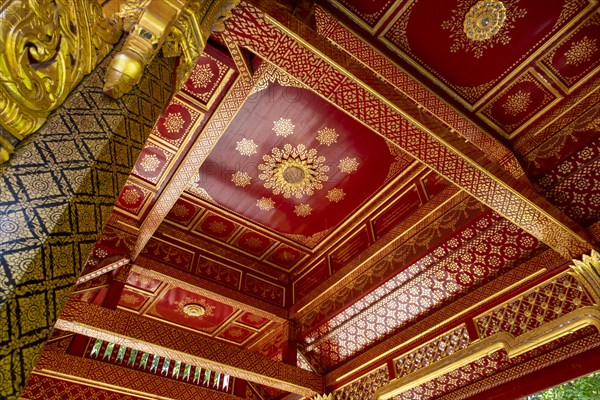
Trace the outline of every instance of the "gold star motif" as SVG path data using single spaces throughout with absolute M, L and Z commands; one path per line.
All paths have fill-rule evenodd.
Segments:
M 526 92 L 520 89 L 518 92 L 508 97 L 506 101 L 503 105 L 503 107 L 508 115 L 515 116 L 527 110 L 532 101 L 530 92 Z
M 180 112 L 171 113 L 166 116 L 164 122 L 164 127 L 168 133 L 174 133 L 178 132 L 184 127 L 185 121 Z
M 358 167 L 359 163 L 358 162 L 355 158 L 346 157 L 346 158 L 340 160 L 338 166 L 341 172 L 346 173 L 351 173 L 356 171 Z
M 159 165 L 160 165 L 160 161 L 158 158 L 155 154 L 149 154 L 151 155 L 146 154 L 140 164 L 142 168 L 145 172 L 155 172 Z
M 301 204 L 295 206 L 295 214 L 300 217 L 305 217 L 310 215 L 312 211 L 311 205 L 307 204 Z
M 337 142 L 338 135 L 335 129 L 326 127 L 318 131 L 317 136 L 317 140 L 321 145 L 325 145 L 329 146 Z
M 269 198 L 263 197 L 262 198 L 257 200 L 257 204 L 256 204 L 259 209 L 263 211 L 269 211 L 274 208 L 275 204 L 273 200 Z
M 251 140 L 244 138 L 242 140 L 238 141 L 236 145 L 236 149 L 241 155 L 246 156 L 250 156 L 257 153 L 257 149 L 258 147 L 256 143 L 252 140 Z
M 232 175 L 231 181 L 238 187 L 244 187 L 250 185 L 251 181 L 251 179 L 250 175 L 245 172 L 242 172 L 238 171 L 233 174 Z
M 126 189 L 123 193 L 122 198 L 124 202 L 125 203 L 129 205 L 134 204 L 139 200 L 140 196 L 138 192 L 136 190 L 132 189 Z
M 291 120 L 289 119 L 280 118 L 278 121 L 274 121 L 272 130 L 276 133 L 277 136 L 281 136 L 285 138 L 286 137 L 292 134 L 295 127 L 295 125 L 291 123 Z
M 345 193 L 342 189 L 336 188 L 329 190 L 326 197 L 331 202 L 336 202 L 336 203 L 344 199 L 345 195 Z

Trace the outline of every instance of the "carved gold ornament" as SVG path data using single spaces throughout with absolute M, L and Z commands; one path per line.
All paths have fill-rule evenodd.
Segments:
M 210 304 L 204 299 L 200 299 L 199 301 L 188 296 L 178 301 L 174 302 L 175 310 L 186 318 L 195 318 L 201 320 L 205 317 L 210 317 L 214 316 L 215 306 Z
M 224 30 L 224 21 L 231 16 L 231 9 L 238 4 L 240 0 L 215 0 L 211 1 L 201 0 L 151 0 L 147 1 L 131 0 L 122 4 L 120 13 L 130 25 L 129 35 L 121 51 L 113 58 L 105 79 L 104 93 L 116 99 L 133 88 L 140 80 L 144 69 L 162 48 L 164 55 L 168 57 L 181 56 L 177 72 L 177 88 L 181 87 L 188 78 L 201 55 L 211 32 Z
M 506 18 L 506 9 L 504 5 L 501 1 L 491 0 L 481 0 L 471 7 L 465 17 L 463 30 L 469 39 L 479 41 L 487 40 L 496 34 L 503 25 Z
M 51 111 L 60 106 L 72 90 L 110 51 L 121 35 L 121 28 L 119 24 L 105 17 L 97 1 L 81 0 L 9 0 L 0 5 L 0 101 L 0 163 L 7 160 L 15 145 L 40 128 Z
M 187 315 L 193 317 L 201 317 L 205 315 L 206 313 L 206 308 L 201 305 L 197 304 L 188 304 L 183 307 L 183 312 Z
M 312 196 L 314 191 L 322 188 L 322 182 L 327 181 L 329 177 L 325 174 L 330 170 L 328 166 L 324 165 L 325 161 L 325 157 L 317 155 L 317 150 L 313 149 L 307 150 L 305 146 L 301 144 L 296 147 L 286 143 L 282 149 L 276 148 L 271 149 L 271 155 L 264 155 L 263 158 L 264 163 L 259 165 L 258 169 L 263 172 L 259 175 L 259 179 L 264 180 L 264 187 L 272 190 L 275 195 L 281 194 L 286 198 L 293 196 L 299 199 L 305 195 Z

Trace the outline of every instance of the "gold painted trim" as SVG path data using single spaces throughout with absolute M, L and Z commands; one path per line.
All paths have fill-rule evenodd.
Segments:
M 414 342 L 445 325 L 457 319 L 486 303 L 489 302 L 521 285 L 530 280 L 546 272 L 546 268 L 542 268 L 534 273 L 514 283 L 495 293 L 491 296 L 474 304 L 439 323 L 429 328 L 413 338 L 394 347 L 379 355 L 365 364 L 337 378 L 336 382 L 343 380 L 346 377 L 374 362 L 393 353 L 401 348 Z M 412 348 L 405 353 L 412 351 Z
M 513 84 L 515 84 L 529 73 L 530 73 L 533 78 L 550 92 L 555 98 L 543 108 L 523 122 L 517 129 L 510 133 L 506 131 L 483 113 L 483 109 L 477 111 L 476 115 L 493 127 L 507 139 L 512 139 L 527 127 L 536 121 L 538 118 L 564 99 L 564 96 L 547 82 L 533 67 L 532 67 L 522 72 L 520 76 L 516 77 L 512 83 L 502 90 L 498 91 L 496 95 L 489 101 L 488 105 L 492 105 L 509 90 L 511 89 Z
M 328 2 L 341 12 L 347 17 L 355 23 L 370 33 L 374 35 L 385 23 L 393 13 L 397 11 L 398 5 L 404 0 L 396 0 L 391 4 L 389 8 L 379 19 L 374 26 L 371 26 L 338 1 L 334 0 L 328 0 Z
M 600 309 L 596 307 L 583 307 L 517 337 L 505 332 L 500 332 L 479 341 L 468 347 L 412 373 L 393 381 L 377 390 L 373 398 L 379 400 L 389 399 L 471 363 L 495 352 L 505 350 L 509 359 L 523 354 L 590 325 L 600 330 Z

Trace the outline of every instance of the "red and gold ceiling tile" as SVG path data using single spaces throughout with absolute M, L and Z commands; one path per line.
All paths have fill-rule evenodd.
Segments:
M 422 206 L 424 202 L 420 195 L 416 185 L 412 184 L 402 193 L 398 194 L 396 199 L 381 212 L 373 217 L 371 223 L 376 236 L 379 239 L 393 228 L 402 220 Z
M 309 293 L 320 284 L 326 280 L 330 276 L 329 266 L 326 259 L 323 259 L 293 283 L 294 302 L 298 301 Z
M 384 30 L 380 39 L 425 75 L 432 79 L 448 92 L 458 94 L 467 107 L 476 107 L 493 93 L 502 80 L 510 78 L 530 57 L 534 57 L 544 50 L 543 45 L 559 35 L 566 27 L 574 25 L 579 18 L 592 7 L 592 3 L 584 0 L 567 0 L 548 2 L 541 8 L 536 0 L 525 0 L 517 2 L 455 0 L 440 2 L 415 0 L 410 2 Z M 466 24 L 477 25 L 478 18 L 486 16 L 491 20 L 480 30 L 464 31 Z M 542 28 L 532 30 L 532 26 Z
M 158 185 L 171 160 L 173 159 L 174 153 L 157 144 L 148 141 L 140 153 L 140 154 L 133 169 L 133 172 L 136 176 L 154 184 Z
M 156 293 L 157 290 L 160 286 L 162 282 L 161 280 L 150 277 L 134 272 L 130 272 L 130 273 L 127 279 L 127 284 L 144 291 L 152 293 Z
M 306 256 L 306 253 L 301 252 L 289 246 L 281 244 L 265 259 L 268 261 L 276 265 L 286 269 L 290 269 Z
M 150 199 L 154 196 L 155 192 L 141 185 L 132 179 L 129 178 L 116 202 L 116 205 L 125 211 L 138 217 L 142 214 Z
M 239 291 L 242 277 L 242 271 L 222 264 L 214 261 L 202 256 L 197 257 L 196 274 L 212 281 Z
M 311 91 L 291 85 L 283 86 L 284 78 L 273 82 L 268 82 L 248 98 L 200 169 L 197 182 L 188 189 L 196 195 L 303 245 L 313 247 L 350 216 L 370 197 L 403 170 L 410 161 L 403 152 L 398 153 L 396 146 L 389 147 L 386 141 Z
M 228 59 L 221 54 L 211 46 L 207 46 L 201 57 L 198 60 L 191 73 L 189 78 L 183 86 L 182 91 L 188 95 L 204 108 L 208 110 L 213 104 L 215 100 L 234 71 L 225 63 Z
M 145 314 L 162 320 L 210 334 L 216 330 L 225 322 L 237 312 L 235 308 L 181 288 L 172 287 L 163 293 L 161 297 L 152 304 Z
M 237 318 L 236 322 L 249 326 L 256 329 L 260 329 L 266 325 L 270 321 L 268 318 L 256 315 L 250 312 L 245 312 Z
M 235 241 L 235 245 L 242 250 L 246 252 L 256 256 L 260 256 L 266 252 L 275 242 L 271 239 L 265 236 L 249 230 L 244 230 Z
M 242 344 L 256 332 L 243 326 L 235 324 L 230 324 L 221 331 L 217 336 L 217 337 L 236 344 Z
M 425 176 L 420 179 L 420 181 L 428 200 L 438 194 L 444 189 L 450 185 L 451 183 L 438 174 L 434 172 L 430 172 Z
M 359 25 L 373 33 L 391 16 L 404 0 L 376 0 L 367 2 L 359 0 L 327 0 L 338 9 Z
M 127 288 L 124 288 L 121 295 L 119 299 L 118 305 L 124 308 L 135 311 L 140 311 L 140 310 L 148 300 L 150 296 L 141 293 Z
M 329 256 L 330 257 L 331 271 L 334 273 L 343 267 L 362 252 L 368 248 L 372 241 L 368 229 L 365 226 L 353 234 L 331 252 Z
M 558 82 L 567 93 L 569 93 L 584 83 L 593 75 L 598 72 L 600 65 L 600 14 L 596 11 L 573 32 L 564 39 L 537 63 L 543 68 Z
M 482 118 L 496 127 L 507 137 L 513 136 L 519 132 L 541 115 L 561 100 L 562 96 L 553 88 L 534 70 L 530 69 L 516 79 L 506 88 L 496 96 L 477 113 Z
M 285 289 L 284 287 L 267 281 L 251 274 L 246 274 L 243 284 L 243 292 L 249 295 L 279 306 L 285 306 Z
M 164 262 L 176 268 L 188 271 L 192 271 L 192 264 L 194 256 L 194 253 L 190 251 L 166 242 L 153 238 L 152 238 L 144 248 L 141 254 L 159 261 Z
M 192 222 L 197 215 L 203 211 L 203 208 L 196 204 L 183 198 L 179 198 L 175 203 L 169 212 L 166 217 L 167 219 L 187 227 Z
M 203 113 L 191 107 L 186 103 L 175 97 L 167 107 L 163 115 L 157 121 L 151 134 L 157 139 L 165 142 L 174 150 L 180 148 L 194 127 L 203 117 Z
M 209 211 L 197 225 L 194 230 L 226 242 L 230 239 L 233 234 L 237 231 L 240 225 L 231 221 L 231 220 L 222 216 Z

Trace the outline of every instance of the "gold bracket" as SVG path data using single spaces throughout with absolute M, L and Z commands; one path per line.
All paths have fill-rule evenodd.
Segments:
M 224 29 L 224 21 L 231 16 L 231 10 L 238 4 L 240 0 L 153 0 L 145 1 L 133 0 L 122 4 L 120 15 L 125 18 L 126 26 L 130 25 L 129 35 L 122 49 L 111 61 L 105 80 L 104 93 L 114 98 L 118 98 L 132 89 L 140 80 L 145 68 L 161 49 L 166 57 L 181 56 L 177 74 L 177 90 L 185 82 L 205 47 L 210 33 Z M 131 23 L 135 18 L 138 13 L 137 23 Z

